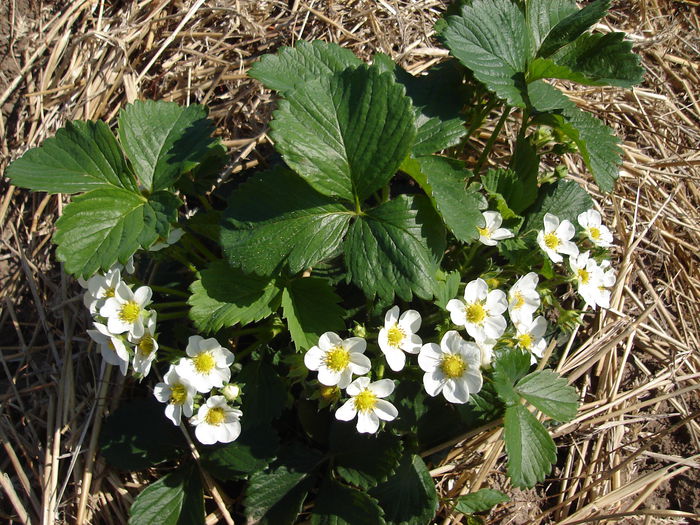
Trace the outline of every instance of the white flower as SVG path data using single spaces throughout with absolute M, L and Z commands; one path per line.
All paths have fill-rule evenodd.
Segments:
M 464 341 L 456 331 L 448 331 L 443 337 L 439 346 L 433 343 L 424 344 L 418 356 L 419 367 L 425 372 L 423 381 L 426 392 L 432 397 L 442 392 L 446 400 L 452 403 L 466 403 L 470 395 L 481 391 L 483 380 L 480 370 L 481 362 L 481 351 L 475 343 Z
M 496 340 L 492 339 L 486 339 L 481 341 L 479 340 L 475 340 L 475 343 L 479 349 L 481 354 L 481 368 L 490 368 L 493 357 L 493 349 L 497 342 Z
M 135 345 L 133 361 L 133 367 L 136 374 L 142 377 L 146 377 L 150 371 L 151 365 L 156 356 L 158 348 L 158 344 L 155 338 L 156 318 L 156 312 L 151 312 L 144 329 L 144 334 L 139 338 L 135 338 L 129 335 L 128 340 Z
M 304 363 L 309 370 L 318 371 L 318 381 L 327 386 L 337 386 L 342 389 L 346 388 L 350 383 L 353 375 L 364 375 L 371 369 L 370 359 L 364 355 L 366 348 L 366 341 L 359 337 L 353 337 L 343 340 L 336 334 L 332 332 L 326 332 L 320 338 L 318 344 L 307 351 L 304 357 Z
M 107 318 L 107 326 L 110 332 L 114 334 L 120 334 L 126 332 L 133 337 L 140 338 L 144 333 L 144 319 L 147 315 L 145 308 L 150 302 L 152 291 L 148 286 L 143 286 L 139 288 L 134 292 L 123 282 L 119 282 L 114 292 L 114 296 L 107 299 L 99 311 L 101 316 Z
M 172 245 L 178 242 L 182 237 L 185 233 L 183 229 L 179 228 L 175 228 L 171 230 L 166 240 L 164 240 L 154 243 L 149 249 L 149 251 L 159 251 Z
M 603 283 L 604 277 L 604 272 L 598 265 L 595 260 L 589 257 L 589 252 L 585 252 L 576 257 L 571 257 L 569 262 L 577 283 L 577 290 L 579 294 L 584 300 L 587 306 L 595 307 L 605 305 L 609 306 L 609 293 L 607 298 L 601 292 L 601 288 L 605 291 Z
M 122 375 L 126 375 L 130 357 L 126 346 L 124 342 L 120 337 L 116 336 L 109 331 L 107 326 L 103 324 L 95 322 L 94 326 L 97 330 L 87 330 L 87 334 L 98 344 L 103 358 L 106 362 L 112 365 L 119 366 Z
M 609 229 L 604 224 L 603 226 L 600 213 L 597 210 L 591 209 L 578 215 L 578 221 L 587 237 L 597 246 L 602 247 L 610 247 L 613 242 L 613 236 Z
M 85 284 L 87 290 L 84 295 L 83 300 L 84 304 L 93 316 L 97 314 L 108 298 L 113 297 L 116 289 L 121 281 L 121 274 L 119 269 L 113 268 L 103 275 L 99 273 L 92 276 Z
M 161 402 L 168 403 L 165 409 L 165 415 L 176 425 L 179 427 L 182 415 L 189 418 L 193 413 L 194 397 L 196 393 L 195 387 L 185 378 L 180 376 L 176 369 L 172 364 L 164 377 L 164 381 L 155 385 L 154 390 L 154 396 Z
M 610 260 L 604 259 L 599 266 L 603 273 L 602 274 L 601 282 L 599 285 L 599 290 L 598 303 L 601 307 L 606 309 L 610 307 L 610 301 L 611 293 L 610 288 L 614 287 L 616 283 L 616 272 L 611 266 Z
M 511 238 L 514 236 L 512 232 L 505 228 L 500 228 L 503 219 L 500 213 L 495 211 L 486 211 L 482 213 L 485 221 L 485 226 L 482 228 L 477 228 L 480 236 L 479 241 L 483 244 L 489 246 L 493 246 L 497 245 L 497 241 Z
M 516 339 L 518 346 L 529 352 L 533 355 L 533 362 L 535 362 L 534 356 L 541 358 L 547 345 L 546 341 L 544 337 L 547 327 L 547 322 L 542 315 L 527 323 L 516 323 Z
M 392 393 L 395 387 L 394 381 L 388 379 L 384 379 L 371 383 L 368 377 L 359 377 L 347 386 L 346 393 L 352 397 L 335 412 L 336 419 L 343 421 L 351 421 L 356 415 L 358 419 L 356 427 L 359 433 L 375 433 L 379 427 L 379 420 L 392 421 L 397 417 L 398 411 L 394 405 L 383 399 Z
M 416 310 L 408 310 L 399 316 L 399 307 L 395 306 L 386 312 L 384 326 L 380 331 L 378 337 L 378 343 L 381 350 L 384 354 L 389 365 L 393 371 L 399 371 L 404 368 L 406 357 L 404 352 L 415 354 L 419 353 L 422 341 L 419 336 L 415 335 L 421 324 L 421 316 Z
M 200 407 L 196 415 L 189 420 L 191 424 L 196 425 L 195 434 L 198 440 L 202 443 L 208 445 L 219 442 L 224 443 L 229 443 L 238 438 L 241 432 L 240 418 L 242 417 L 242 412 L 238 409 L 229 406 L 224 396 L 219 395 L 209 397 L 206 403 Z
M 569 240 L 575 236 L 575 229 L 571 222 L 567 220 L 560 221 L 558 217 L 547 212 L 544 217 L 544 230 L 538 231 L 537 242 L 542 249 L 554 263 L 559 263 L 563 261 L 562 253 L 571 256 L 576 256 L 579 252 L 578 247 Z
M 217 340 L 213 338 L 205 339 L 198 335 L 190 336 L 186 350 L 187 358 L 182 358 L 176 366 L 176 370 L 180 376 L 186 378 L 195 387 L 198 392 L 204 393 L 208 392 L 213 388 L 220 388 L 230 380 L 231 374 L 230 366 L 234 363 L 234 354 L 219 344 Z
M 229 402 L 233 402 L 237 400 L 240 394 L 241 390 L 240 386 L 234 383 L 231 383 L 226 385 L 221 389 L 221 393 Z
M 457 299 L 453 299 L 448 302 L 446 308 L 450 313 L 453 323 L 465 327 L 470 336 L 476 340 L 497 339 L 503 334 L 507 325 L 505 318 L 501 314 L 509 307 L 504 291 L 498 290 L 488 291 L 488 285 L 484 280 L 479 278 L 467 284 L 464 294 L 464 301 Z
M 519 278 L 509 291 L 508 296 L 509 303 L 508 309 L 511 320 L 516 323 L 530 322 L 534 313 L 540 306 L 541 300 L 536 288 L 539 278 L 535 272 L 531 272 Z

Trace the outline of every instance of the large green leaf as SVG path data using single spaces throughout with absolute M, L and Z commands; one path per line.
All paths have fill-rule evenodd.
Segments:
M 40 191 L 52 193 L 78 193 L 100 188 L 116 187 L 131 190 L 135 190 L 135 181 L 129 171 L 121 149 L 114 136 L 106 124 L 101 121 L 95 122 L 73 121 L 57 131 L 55 137 L 46 139 L 41 146 L 28 151 L 8 167 L 6 174 L 14 185 Z
M 284 290 L 282 297 L 283 313 L 293 340 L 298 350 L 306 350 L 317 344 L 321 335 L 328 331 L 342 331 L 345 325 L 343 318 L 344 310 L 338 305 L 340 298 L 326 280 L 321 278 L 311 277 L 292 281 Z
M 537 201 L 532 208 L 523 227 L 523 231 L 543 229 L 543 222 L 545 214 L 550 213 L 556 216 L 561 220 L 569 220 L 574 225 L 579 214 L 591 208 L 593 203 L 589 194 L 577 182 L 570 180 L 560 180 L 555 183 L 543 188 Z
M 360 216 L 351 227 L 345 242 L 345 260 L 350 280 L 362 289 L 368 297 L 378 296 L 390 302 L 397 295 L 405 300 L 410 300 L 413 294 L 423 298 L 430 298 L 433 294 L 435 276 L 445 245 L 445 235 L 442 223 L 426 197 L 401 195 Z
M 242 390 L 243 408 L 244 414 L 242 418 L 245 428 L 252 428 L 262 425 L 266 425 L 278 417 L 282 412 L 288 393 L 287 385 L 278 371 L 269 363 L 263 357 L 256 361 L 247 362 L 235 380 L 243 384 Z
M 534 50 L 539 50 L 542 43 L 547 37 L 553 28 L 568 17 L 575 14 L 579 11 L 574 0 L 529 0 L 526 4 L 525 16 L 527 21 L 527 25 L 530 31 L 532 45 Z
M 133 165 L 139 180 L 150 191 L 157 191 L 172 186 L 181 174 L 195 167 L 200 160 L 207 154 L 214 140 L 211 136 L 214 130 L 213 124 L 207 117 L 207 110 L 205 106 L 197 105 L 183 107 L 175 103 L 150 101 L 135 101 L 122 109 L 119 116 L 119 136 L 125 151 Z
M 161 192 L 151 195 L 149 199 L 131 191 L 118 188 L 104 188 L 94 190 L 77 197 L 66 207 L 63 214 L 56 223 L 57 230 L 54 236 L 54 241 L 58 245 L 57 258 L 65 263 L 65 271 L 87 278 L 99 270 L 107 270 L 117 261 L 123 264 L 140 248 L 148 248 L 159 237 L 167 238 L 171 223 L 177 219 L 177 209 L 181 203 L 172 193 Z
M 509 405 L 520 403 L 520 397 L 513 388 L 514 384 L 528 373 L 530 368 L 531 356 L 528 352 L 523 351 L 517 348 L 510 348 L 497 353 L 493 365 L 493 384 L 499 398 L 505 403 Z
M 307 180 L 316 190 L 326 195 L 339 196 L 349 201 L 362 201 L 389 181 L 411 149 L 416 133 L 410 99 L 404 95 L 404 88 L 395 82 L 391 73 L 381 73 L 377 67 L 362 66 L 305 83 L 282 100 L 271 124 L 271 137 L 288 165 Z
M 462 6 L 460 16 L 447 16 L 447 26 L 441 35 L 452 54 L 471 70 L 477 80 L 512 105 L 524 107 L 525 104 L 521 94 L 524 84 L 528 60 L 534 55 L 530 42 L 530 38 L 524 15 L 512 0 L 475 0 L 470 3 Z
M 488 511 L 495 506 L 504 502 L 509 501 L 509 498 L 503 493 L 497 490 L 484 488 L 472 493 L 460 496 L 457 500 L 455 511 L 466 514 L 470 514 Z
M 405 455 L 395 474 L 387 481 L 370 490 L 369 494 L 377 499 L 384 512 L 387 523 L 394 525 L 427 525 L 433 518 L 438 506 L 438 499 L 434 484 L 426 465 L 418 455 Z
M 508 459 L 508 473 L 514 486 L 519 487 L 530 487 L 543 480 L 551 470 L 551 466 L 556 460 L 556 446 L 546 429 L 523 405 L 515 404 L 507 408 L 504 419 L 504 437 Z
M 384 525 L 383 512 L 375 500 L 365 493 L 353 488 L 348 487 L 332 481 L 327 481 L 322 486 L 315 503 L 311 516 L 311 525 Z
M 273 313 L 279 307 L 281 290 L 273 279 L 252 274 L 247 274 L 238 268 L 233 268 L 224 261 L 216 261 L 200 272 L 200 278 L 192 283 L 190 287 L 191 294 L 187 302 L 191 306 L 190 317 L 200 332 L 215 332 L 222 328 L 239 324 L 243 325 L 263 319 Z
M 515 391 L 542 412 L 555 420 L 563 422 L 569 421 L 575 417 L 578 407 L 578 395 L 575 389 L 567 383 L 566 379 L 551 370 L 540 370 L 532 373 L 519 380 L 515 386 Z
M 274 54 L 265 55 L 250 68 L 249 76 L 262 82 L 267 87 L 285 93 L 289 92 L 305 82 L 316 79 L 322 76 L 330 76 L 351 66 L 361 65 L 361 61 L 352 52 L 333 43 L 329 43 L 316 40 L 311 42 L 299 41 L 292 47 L 283 47 Z
M 347 229 L 352 214 L 345 206 L 317 192 L 302 179 L 285 168 L 276 168 L 266 172 L 255 175 L 233 193 L 224 217 L 221 235 L 221 243 L 230 263 L 248 273 L 271 275 L 284 265 L 292 273 L 296 273 L 336 254 Z

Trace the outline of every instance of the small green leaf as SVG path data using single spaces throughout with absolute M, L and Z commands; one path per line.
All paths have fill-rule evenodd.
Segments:
M 326 279 L 311 277 L 292 281 L 283 291 L 282 300 L 283 314 L 286 319 L 293 340 L 298 350 L 307 350 L 317 344 L 318 340 L 322 334 L 328 331 L 342 331 L 345 325 L 343 318 L 344 310 L 338 305 L 340 298 L 329 285 Z
M 279 417 L 284 407 L 288 392 L 286 384 L 276 369 L 263 358 L 259 360 L 247 362 L 244 366 L 237 378 L 237 382 L 243 383 L 242 396 L 245 411 L 242 419 L 246 428 L 251 428 L 268 423 Z
M 317 192 L 298 176 L 284 168 L 276 168 L 253 176 L 232 194 L 222 223 L 221 243 L 230 263 L 248 273 L 271 275 L 285 265 L 291 273 L 297 273 L 337 254 L 352 214 L 345 206 Z
M 558 421 L 565 422 L 569 421 L 575 417 L 578 407 L 578 395 L 575 389 L 567 383 L 566 379 L 555 372 L 550 370 L 540 370 L 532 373 L 519 380 L 515 386 L 515 391 L 530 403 L 546 415 Z
M 333 43 L 329 43 L 316 40 L 311 42 L 299 41 L 292 47 L 283 47 L 274 54 L 265 55 L 250 68 L 249 76 L 260 81 L 268 88 L 273 89 L 285 94 L 308 81 L 324 76 L 330 76 L 334 73 L 342 71 L 351 66 L 357 66 L 362 63 L 351 51 Z
M 377 499 L 385 514 L 385 520 L 392 525 L 427 525 L 434 518 L 438 505 L 438 498 L 433 481 L 425 464 L 419 455 L 404 455 L 397 472 L 385 482 L 370 490 L 369 494 Z
M 513 171 L 501 169 L 489 169 L 487 173 L 482 176 L 482 184 L 491 197 L 496 199 L 498 206 L 498 210 L 505 220 L 510 219 L 515 217 L 533 203 L 537 196 L 537 189 L 536 179 L 524 180 L 520 179 Z
M 119 136 L 125 151 L 133 165 L 139 180 L 150 192 L 168 188 L 174 184 L 181 174 L 194 168 L 207 153 L 214 140 L 211 136 L 214 130 L 213 124 L 207 117 L 207 110 L 205 106 L 197 105 L 182 107 L 175 103 L 148 100 L 135 102 L 122 109 L 119 116 Z
M 200 332 L 215 332 L 224 327 L 229 327 L 239 324 L 243 325 L 263 319 L 276 311 L 280 304 L 280 289 L 273 279 L 245 273 L 240 269 L 231 267 L 224 261 L 215 261 L 202 271 L 198 280 L 194 281 L 190 287 L 191 295 L 187 302 L 191 306 L 190 317 Z
M 527 352 L 522 351 L 516 348 L 510 348 L 497 353 L 493 363 L 493 384 L 500 399 L 506 404 L 511 405 L 519 403 L 520 397 L 514 390 L 513 385 L 530 371 L 531 355 Z
M 382 73 L 375 67 L 362 66 L 305 83 L 282 100 L 271 124 L 271 136 L 287 164 L 318 191 L 326 195 L 338 196 L 351 202 L 362 201 L 389 181 L 411 149 L 416 133 L 410 99 L 405 96 L 403 87 L 395 82 L 391 73 Z
M 522 488 L 534 486 L 538 482 L 543 481 L 545 477 L 551 470 L 551 466 L 556 460 L 556 447 L 551 437 L 544 426 L 522 405 L 518 404 L 507 407 L 504 420 L 504 436 L 508 460 L 508 473 L 514 486 Z
M 526 232 L 532 230 L 538 231 L 543 229 L 543 221 L 546 213 L 550 213 L 556 216 L 561 220 L 568 220 L 575 225 L 579 214 L 592 207 L 592 200 L 589 194 L 575 181 L 563 179 L 543 188 L 537 201 L 532 207 L 522 230 Z
M 438 272 L 438 274 L 435 286 L 435 303 L 440 309 L 445 309 L 448 302 L 457 296 L 458 291 L 461 280 L 460 272 L 456 270 L 446 274 L 441 275 L 442 272 Z
M 459 497 L 455 508 L 455 512 L 466 514 L 470 514 L 488 511 L 499 504 L 510 500 L 504 493 L 497 490 L 485 488 Z
M 410 196 L 402 195 L 367 212 L 358 218 L 351 227 L 344 244 L 345 258 L 349 279 L 363 290 L 368 297 L 378 296 L 390 302 L 396 294 L 404 300 L 410 300 L 413 294 L 423 298 L 430 298 L 433 294 L 435 274 L 444 249 L 445 237 L 442 223 L 427 199 L 421 196 Z
M 135 181 L 128 168 L 119 144 L 107 125 L 100 121 L 96 122 L 73 121 L 57 131 L 55 137 L 46 139 L 41 146 L 28 151 L 8 167 L 6 174 L 14 185 L 38 191 L 45 191 L 51 193 L 78 193 L 100 188 L 114 187 L 135 191 Z
M 533 35 L 536 35 L 537 56 L 547 57 L 562 47 L 575 40 L 597 22 L 605 16 L 610 4 L 610 0 L 597 0 L 587 5 L 581 10 L 577 9 L 575 3 L 570 1 L 535 0 L 528 2 L 527 8 L 530 24 L 534 22 L 539 25 L 539 29 L 533 29 Z M 538 12 L 543 15 L 536 21 L 532 19 L 532 12 Z
M 528 92 L 529 104 L 534 113 L 543 113 L 562 110 L 566 108 L 571 108 L 576 106 L 561 91 L 541 80 L 537 80 L 528 84 Z
M 383 512 L 374 499 L 363 492 L 332 481 L 327 481 L 322 486 L 315 503 L 311 516 L 311 525 L 384 525 L 385 521 L 382 517 Z

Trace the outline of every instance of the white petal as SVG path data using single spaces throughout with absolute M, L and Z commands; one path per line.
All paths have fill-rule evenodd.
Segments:
M 343 341 L 342 346 L 348 351 L 352 353 L 364 353 L 366 349 L 366 339 L 359 337 L 352 337 Z
M 239 436 L 241 432 L 241 424 L 237 421 L 233 421 L 233 422 L 222 425 L 219 429 L 218 441 L 222 443 L 229 443 L 236 440 Z
M 442 353 L 439 346 L 434 343 L 427 343 L 422 347 L 418 356 L 418 363 L 420 368 L 426 372 L 431 372 L 439 366 L 442 358 Z
M 195 434 L 197 438 L 202 444 L 209 445 L 216 443 L 215 429 L 212 426 L 205 423 L 201 423 L 195 427 Z
M 134 294 L 134 299 L 142 308 L 149 304 L 152 296 L 152 291 L 150 287 L 146 286 L 142 286 L 138 288 Z
M 322 350 L 327 351 L 336 346 L 340 346 L 342 343 L 342 339 L 338 335 L 333 332 L 326 332 L 320 337 L 318 345 Z
M 203 338 L 198 335 L 194 335 L 189 337 L 188 342 L 186 349 L 186 354 L 191 357 L 192 357 L 200 353 L 199 349 L 199 345 Z
M 304 363 L 307 368 L 314 371 L 319 370 L 320 366 L 324 362 L 325 352 L 318 347 L 319 346 L 314 346 L 305 353 L 304 358 Z
M 350 383 L 352 379 L 352 371 L 350 368 L 346 368 L 340 372 L 340 376 L 338 380 L 337 385 L 339 389 L 345 389 Z
M 556 231 L 560 223 L 560 221 L 558 217 L 550 213 L 546 213 L 543 220 L 544 226 L 544 233 L 550 233 Z
M 452 299 L 447 303 L 446 308 L 450 313 L 451 321 L 455 324 L 459 326 L 463 326 L 467 324 L 466 315 L 466 306 L 463 301 L 456 299 Z
M 384 327 L 388 328 L 394 325 L 398 321 L 399 315 L 399 311 L 400 311 L 398 306 L 394 306 L 386 312 L 385 317 L 385 322 Z
M 488 285 L 483 279 L 479 278 L 468 283 L 465 288 L 464 297 L 466 303 L 469 304 L 486 299 L 488 292 Z
M 506 322 L 504 317 L 499 315 L 499 316 L 488 317 L 484 323 L 483 331 L 486 337 L 490 339 L 498 339 L 504 332 L 507 326 L 507 322 Z
M 543 337 L 546 331 L 547 327 L 547 322 L 543 316 L 538 316 L 533 322 L 530 328 L 530 333 L 533 338 L 538 339 Z
M 576 256 L 579 252 L 577 245 L 570 241 L 562 241 L 558 248 L 558 252 L 571 256 Z
M 485 220 L 485 227 L 492 231 L 500 227 L 502 223 L 502 217 L 500 213 L 496 211 L 486 211 L 482 213 Z
M 379 418 L 372 412 L 358 412 L 358 420 L 356 428 L 361 433 L 376 433 L 379 427 Z
M 387 401 L 382 399 L 378 399 L 376 404 L 373 410 L 379 419 L 386 421 L 391 421 L 395 419 L 398 415 L 398 411 L 394 405 Z
M 383 379 L 369 384 L 367 388 L 379 398 L 383 398 L 388 396 L 394 391 L 395 385 L 394 381 L 390 379 Z
M 498 241 L 498 240 L 502 240 L 512 238 L 514 237 L 514 235 L 510 230 L 503 228 L 499 228 L 492 233 L 491 238 Z
M 487 310 L 490 315 L 500 314 L 506 311 L 508 307 L 508 302 L 505 293 L 501 290 L 494 290 L 488 293 L 485 305 Z
M 354 404 L 354 399 L 350 399 L 344 403 L 341 407 L 336 410 L 335 415 L 336 419 L 343 421 L 349 421 L 353 419 L 357 415 L 357 411 Z
M 400 348 L 406 352 L 412 354 L 418 354 L 422 346 L 422 341 L 420 337 L 414 334 L 412 334 L 404 339 L 400 345 Z
M 347 388 L 347 394 L 353 396 L 357 395 L 364 390 L 367 389 L 370 383 L 370 379 L 367 377 L 359 377 L 354 380 Z
M 443 395 L 447 401 L 451 403 L 462 404 L 467 402 L 469 398 L 469 391 L 465 381 L 459 378 L 449 380 L 446 382 L 442 391 Z
M 384 352 L 387 362 L 390 368 L 394 371 L 400 371 L 404 368 L 406 359 L 406 355 L 401 349 L 390 348 Z
M 455 353 L 465 341 L 459 334 L 456 330 L 451 330 L 446 332 L 441 340 L 440 346 L 441 354 L 446 352 L 451 353 Z M 442 355 L 438 356 L 441 360 Z
M 567 220 L 563 220 L 557 228 L 556 233 L 557 237 L 562 241 L 567 241 L 574 237 L 575 233 L 575 228 L 571 222 Z
M 483 378 L 481 374 L 474 372 L 469 371 L 463 377 L 470 394 L 474 394 L 478 393 L 481 389 L 483 385 Z
M 350 359 L 349 368 L 352 373 L 356 375 L 363 375 L 370 371 L 371 366 L 371 362 L 369 358 L 363 354 L 357 353 L 350 353 Z
M 168 402 L 170 398 L 171 388 L 165 383 L 157 383 L 154 387 L 153 392 L 154 396 L 159 402 L 164 403 Z
M 414 334 L 420 329 L 421 323 L 421 315 L 415 310 L 408 310 L 402 314 L 398 323 L 399 326 L 407 332 Z
M 446 381 L 445 377 L 439 369 L 431 372 L 427 372 L 423 377 L 423 381 L 424 387 L 426 391 L 430 396 L 435 397 L 442 389 Z
M 318 379 L 321 384 L 328 386 L 333 386 L 337 385 L 341 378 L 341 374 L 326 367 L 321 367 L 318 371 Z
M 169 403 L 165 408 L 165 415 L 177 426 L 181 425 L 180 424 L 182 414 L 182 410 L 180 405 L 171 404 Z

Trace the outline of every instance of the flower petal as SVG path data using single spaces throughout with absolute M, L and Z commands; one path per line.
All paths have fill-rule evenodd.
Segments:
M 426 372 L 431 372 L 439 366 L 442 358 L 442 353 L 439 346 L 434 343 L 427 343 L 422 347 L 418 356 L 418 363 L 420 368 Z
M 394 306 L 386 312 L 385 317 L 385 322 L 384 327 L 388 328 L 394 325 L 398 321 L 399 317 L 399 311 L 400 311 L 398 306 Z
M 367 389 L 370 383 L 370 379 L 367 377 L 360 377 L 355 379 L 352 383 L 348 385 L 347 390 L 347 394 L 353 396 L 357 395 L 364 390 Z
M 426 391 L 430 396 L 435 397 L 442 389 L 447 379 L 445 377 L 439 369 L 427 373 L 423 377 L 423 381 L 424 387 Z
M 398 411 L 394 405 L 387 401 L 383 399 L 379 399 L 376 404 L 374 408 L 374 412 L 378 417 L 380 419 L 386 421 L 391 421 L 395 419 L 398 415 Z
M 361 433 L 376 433 L 379 427 L 379 419 L 374 412 L 358 412 L 358 420 L 356 428 Z
M 336 410 L 335 415 L 336 419 L 343 421 L 349 421 L 353 419 L 357 415 L 357 411 L 354 403 L 354 399 L 348 399 L 342 406 Z
M 351 337 L 344 340 L 342 343 L 343 348 L 352 353 L 359 353 L 361 354 L 365 352 L 367 344 L 365 339 L 360 337 Z
M 310 370 L 314 371 L 319 370 L 324 361 L 324 358 L 326 353 L 317 346 L 314 346 L 307 351 L 304 356 L 304 363 L 306 367 Z
M 402 350 L 394 348 L 388 348 L 388 351 L 384 352 L 387 362 L 392 371 L 400 371 L 404 368 L 406 360 L 406 354 Z
M 395 385 L 394 381 L 390 379 L 381 379 L 368 385 L 367 388 L 379 398 L 383 398 L 388 396 L 394 391 Z
M 420 313 L 415 310 L 408 310 L 402 314 L 398 322 L 399 327 L 410 333 L 415 334 L 420 328 L 422 319 Z

